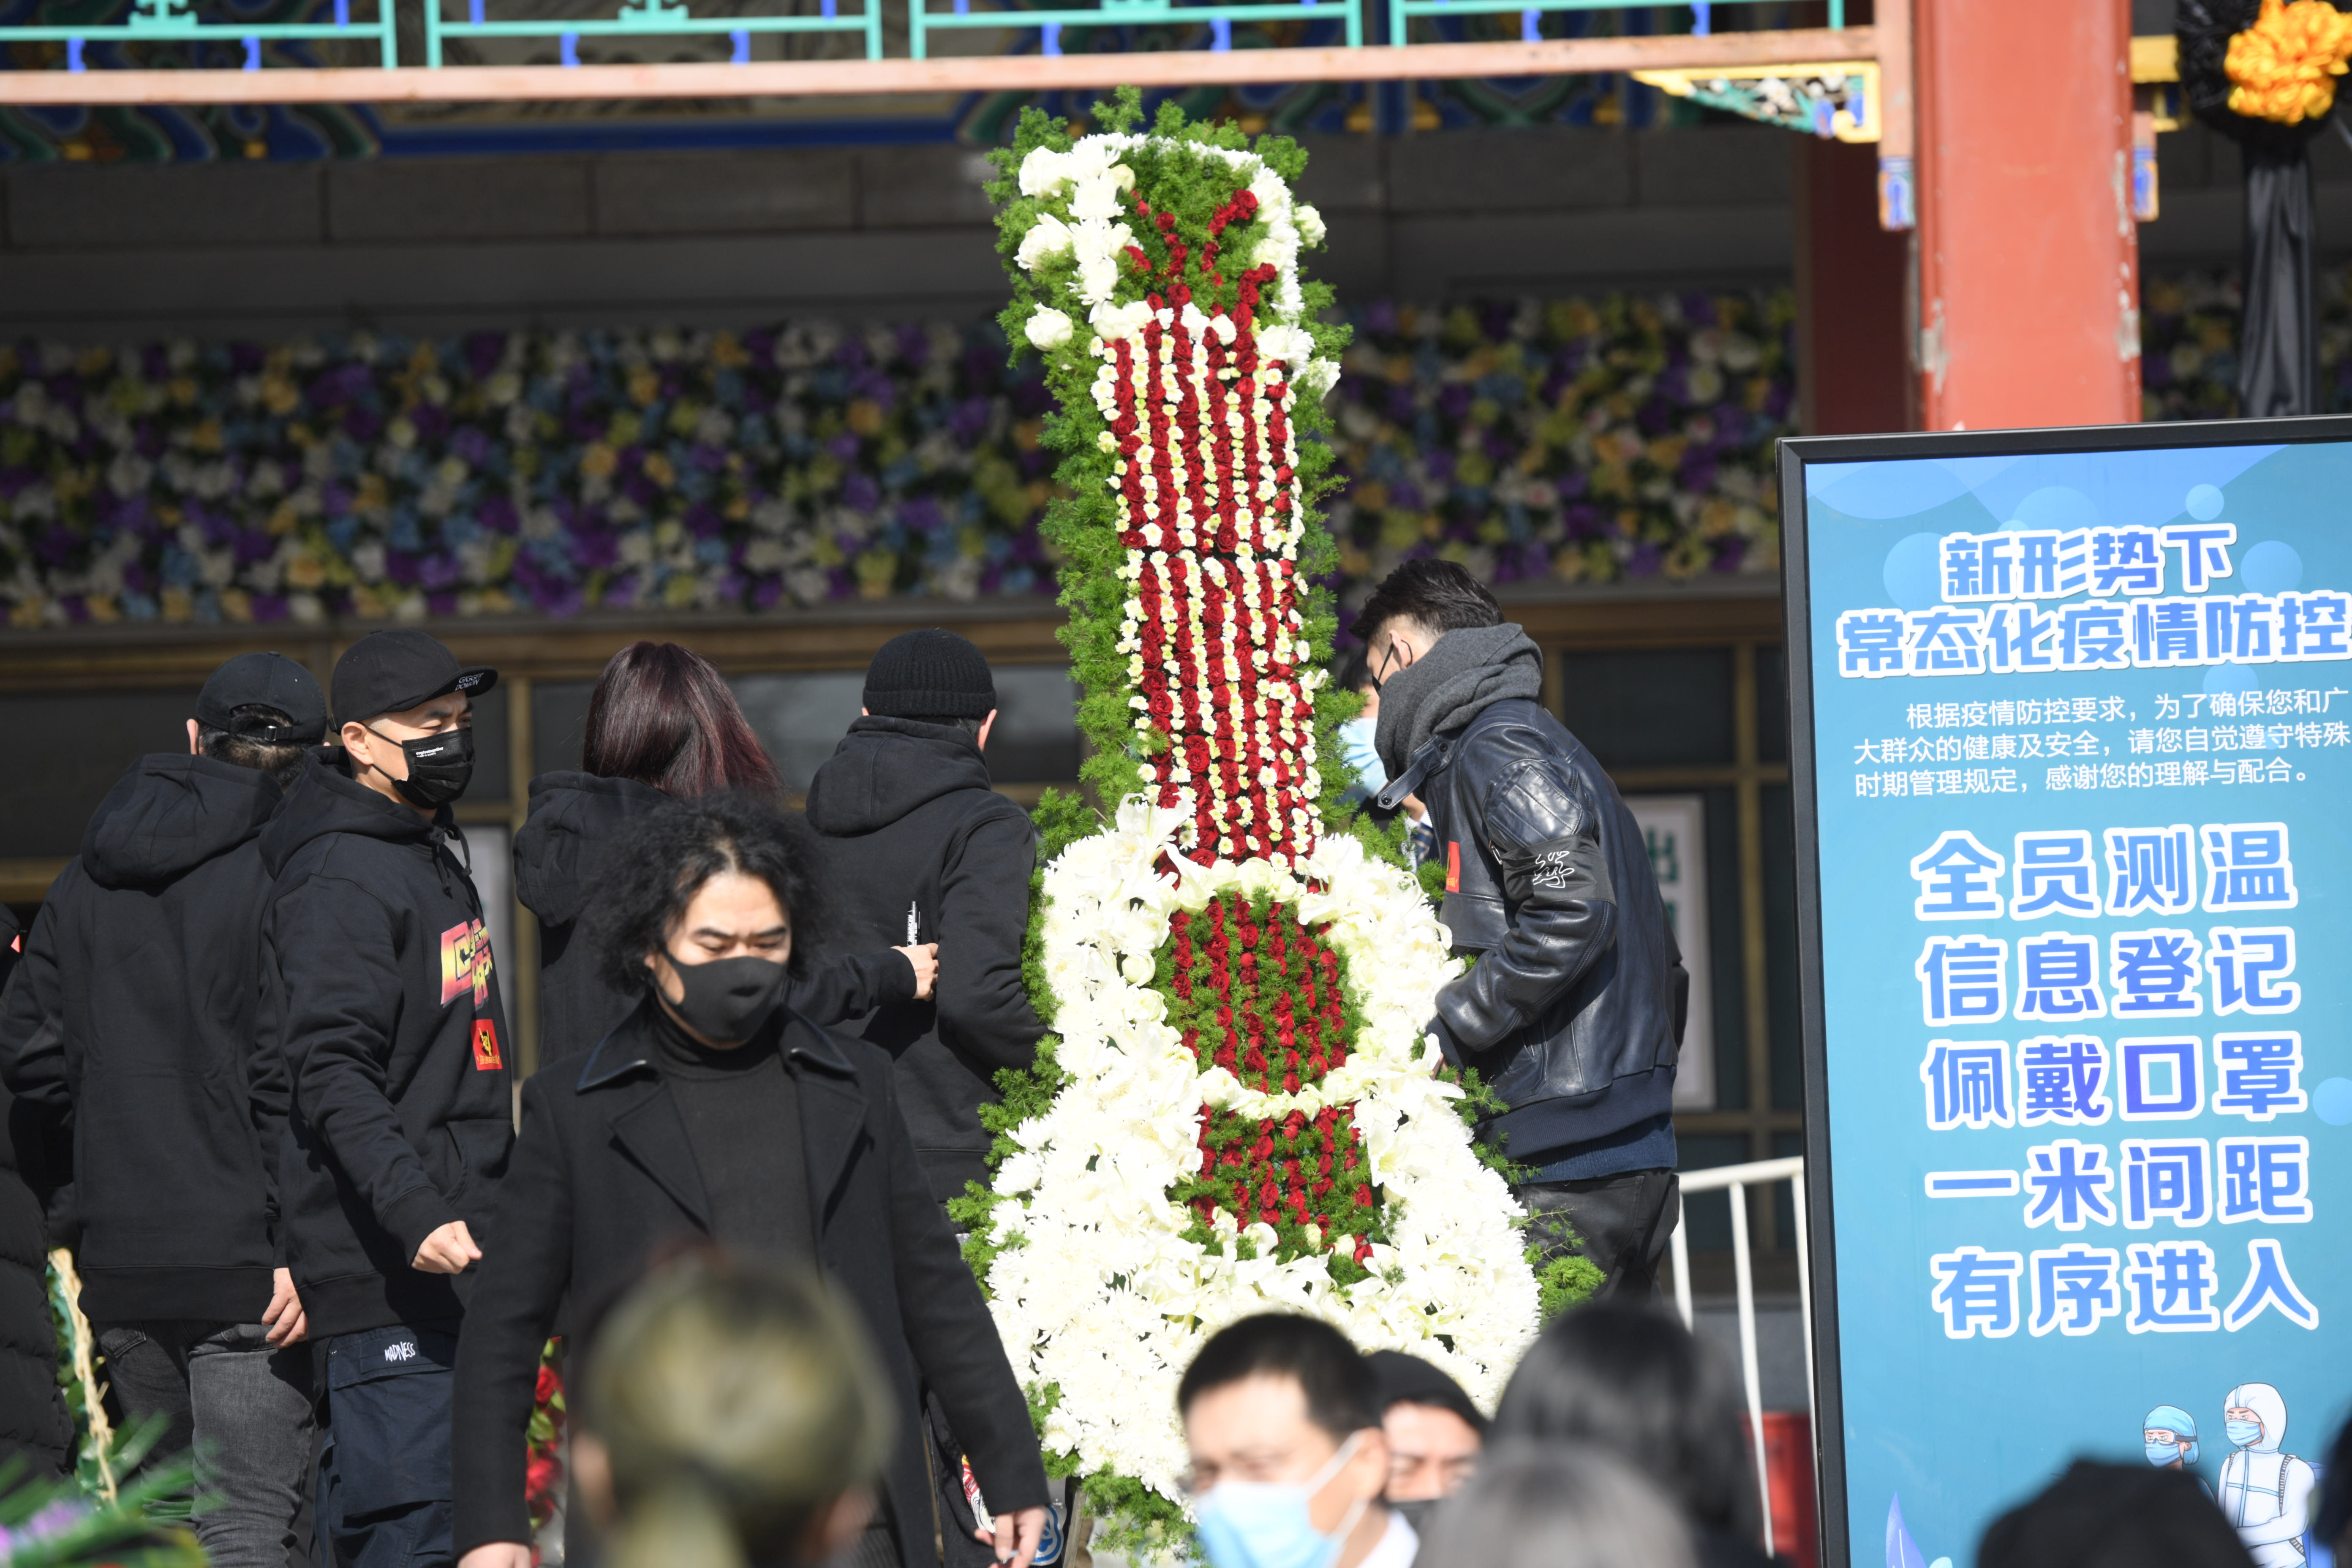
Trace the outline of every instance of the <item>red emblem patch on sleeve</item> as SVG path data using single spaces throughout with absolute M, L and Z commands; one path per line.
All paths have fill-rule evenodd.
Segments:
M 1449 892 L 1460 892 L 1461 859 L 1459 841 L 1449 841 L 1447 847 L 1447 870 L 1445 889 Z
M 494 1021 L 487 1018 L 478 1018 L 473 1025 L 472 1044 L 474 1061 L 477 1070 L 495 1070 L 502 1068 L 503 1063 Z

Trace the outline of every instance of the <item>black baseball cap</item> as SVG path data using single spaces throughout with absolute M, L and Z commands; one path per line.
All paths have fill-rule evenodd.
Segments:
M 422 631 L 402 628 L 373 631 L 349 647 L 336 664 L 332 684 L 334 713 L 339 723 L 362 722 L 382 714 L 404 711 L 455 690 L 476 698 L 496 686 L 497 671 L 486 667 L 461 668 L 455 655 L 437 640 Z
M 1487 1429 L 1487 1419 L 1456 1381 L 1438 1367 L 1420 1358 L 1400 1352 L 1381 1350 L 1367 1356 L 1378 1383 L 1381 1410 L 1402 1402 L 1444 1408 L 1456 1415 L 1483 1436 Z
M 196 701 L 196 717 L 201 725 L 268 744 L 315 744 L 323 738 L 328 720 L 326 698 L 315 678 L 299 662 L 273 652 L 256 652 L 236 657 L 218 667 L 206 680 Z M 251 715 L 237 720 L 235 710 L 249 706 L 263 706 L 284 714 L 289 723 L 280 726 Z

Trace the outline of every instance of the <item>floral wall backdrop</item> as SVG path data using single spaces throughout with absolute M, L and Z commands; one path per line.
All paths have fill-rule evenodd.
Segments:
M 1054 589 L 1037 524 L 1054 481 L 1040 439 L 1049 402 L 1033 362 L 1012 367 L 993 325 L 796 323 L 740 331 L 511 332 L 423 341 L 366 335 L 264 344 L 152 343 L 121 351 L 27 342 L 0 349 L 0 607 L 16 626 L 128 620 L 187 623 L 575 613 L 590 608 L 750 610 L 900 595 L 961 600 Z M 1775 569 L 1769 458 L 1794 403 L 1786 291 L 1362 309 L 1333 405 L 1349 489 L 1332 511 L 1349 577 L 1375 574 L 1409 553 L 1443 552 L 1505 581 L 1550 575 L 1572 583 Z
M 263 344 L 152 343 L 117 351 L 29 342 L 0 347 L 0 609 L 16 626 L 130 620 L 176 623 L 576 613 L 589 608 L 742 611 L 899 595 L 956 600 L 1054 590 L 1054 564 L 1036 532 L 1054 480 L 1041 438 L 1049 403 L 1033 361 L 1013 367 L 993 325 L 810 322 L 733 331 L 510 332 L 423 341 L 365 335 Z M 1349 587 L 1418 552 L 1448 554 L 1496 580 L 1598 584 L 1778 571 L 1771 443 L 1794 430 L 1793 300 L 1785 289 L 1360 307 L 1331 405 L 1342 490 L 1329 509 Z M 2152 278 L 2143 310 L 2146 416 L 2153 420 L 2233 414 L 2238 293 L 2227 273 Z M 2330 409 L 2352 408 L 2352 297 L 2341 268 L 2323 275 L 2322 363 Z

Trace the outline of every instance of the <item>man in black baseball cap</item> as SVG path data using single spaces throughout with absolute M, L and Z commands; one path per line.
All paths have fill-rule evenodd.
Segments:
M 471 700 L 497 680 L 420 631 L 372 632 L 342 655 L 331 680 L 339 759 L 306 773 L 261 844 L 275 885 L 262 922 L 264 981 L 280 1078 L 290 1089 L 278 1158 L 289 1258 L 314 1335 L 325 1342 L 327 1435 L 318 1514 L 343 1568 L 429 1568 L 450 1562 L 449 1402 L 457 1334 L 480 1247 L 476 1239 L 505 1172 L 512 1134 L 508 1034 L 484 913 L 449 809 L 472 774 Z
M 0 1012 L 0 1071 L 22 1102 L 71 1121 L 82 1310 L 94 1325 L 116 1398 L 133 1420 L 163 1419 L 159 1455 L 195 1449 L 198 1538 L 220 1568 L 284 1568 L 309 1481 L 314 1436 L 305 1316 L 288 1268 L 272 1169 L 276 1134 L 267 1093 L 250 1106 L 223 1090 L 271 1076 L 256 1050 L 261 914 L 270 887 L 258 840 L 323 734 L 329 712 L 318 681 L 299 663 L 271 652 L 233 658 L 205 680 L 186 726 L 187 752 L 143 756 L 113 788 L 89 821 L 79 852 L 48 890 Z

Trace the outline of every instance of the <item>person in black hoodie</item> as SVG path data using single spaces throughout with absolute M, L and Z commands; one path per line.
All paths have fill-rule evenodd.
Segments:
M 573 939 L 597 873 L 614 848 L 662 805 L 731 789 L 779 801 L 783 784 L 719 670 L 679 644 L 639 641 L 622 649 L 608 662 L 591 695 L 584 728 L 582 770 L 551 772 L 530 782 L 529 818 L 514 841 L 517 896 L 540 922 L 539 1060 L 543 1065 L 589 1050 L 628 1015 L 630 1002 L 595 981 L 593 955 Z M 891 950 L 843 955 L 796 982 L 791 1000 L 797 1013 L 824 1026 L 864 1015 L 885 1000 L 911 1001 L 929 996 L 937 944 L 909 944 Z
M 0 1082 L 0 1472 L 13 1468 L 23 1479 L 50 1479 L 64 1474 L 71 1468 L 74 1427 L 56 1379 L 58 1348 L 50 1310 L 46 1261 L 49 1242 L 43 1207 L 50 1184 L 51 1118 L 37 1105 L 19 1103 Z M 18 963 L 19 931 L 13 912 L 0 905 L 0 985 Z
M 471 1268 L 483 1256 L 476 1238 L 505 1171 L 513 1134 L 507 1030 L 481 901 L 457 849 L 463 845 L 448 809 L 471 777 L 471 697 L 492 687 L 495 670 L 462 668 L 446 647 L 419 631 L 372 632 L 344 653 L 332 679 L 341 757 L 308 768 L 260 842 L 274 884 L 263 922 L 266 1027 L 283 1075 L 285 1129 L 278 1151 L 278 1186 L 289 1258 L 313 1336 L 324 1342 L 327 1427 L 319 1515 L 343 1568 L 426 1568 L 449 1562 L 448 1384 Z
M 1028 1568 L 1045 1525 L 1047 1485 L 1024 1401 L 982 1298 L 917 1163 L 885 1055 L 810 1024 L 784 1002 L 790 971 L 813 929 L 815 870 L 806 837 L 772 807 L 724 795 L 666 808 L 631 836 L 600 884 L 589 931 L 606 984 L 638 998 L 629 1016 L 584 1058 L 534 1075 L 522 1089 L 522 1131 L 489 1234 L 490 1250 L 461 1332 L 452 1446 L 457 1484 L 456 1540 L 467 1568 L 529 1568 L 525 1438 L 541 1345 L 561 1310 L 580 1329 L 667 1252 L 711 1242 L 751 1258 L 824 1269 L 873 1339 L 900 1416 L 885 1473 L 885 1506 L 850 1560 L 862 1568 L 930 1562 L 942 1523 L 927 1473 L 918 1402 L 928 1387 L 965 1438 L 972 1471 L 996 1515 L 991 1538 L 999 1560 Z
M 295 1542 L 313 1452 L 310 1365 L 302 1310 L 279 1252 L 275 1196 L 264 1150 L 276 1129 L 255 1116 L 251 1092 L 259 959 L 258 918 L 269 887 L 257 840 L 327 724 L 326 698 L 306 668 L 273 652 L 231 658 L 205 681 L 187 725 L 189 752 L 148 755 L 129 769 L 91 816 L 79 852 L 51 886 L 0 1013 L 0 1073 L 20 1100 L 70 1126 L 80 1298 L 126 1417 L 165 1422 L 158 1455 L 196 1450 L 197 1536 L 219 1568 L 282 1568 Z
M 993 791 L 983 754 L 996 714 L 992 674 L 978 647 L 950 631 L 926 628 L 896 637 L 877 652 L 865 679 L 863 713 L 812 781 L 805 805 L 809 822 L 827 841 L 828 888 L 839 911 L 828 952 L 871 951 L 899 940 L 940 944 L 935 996 L 887 1002 L 856 1031 L 894 1058 L 898 1092 L 920 1161 L 940 1202 L 963 1194 L 968 1183 L 985 1180 L 991 1135 L 979 1121 L 979 1107 L 997 1101 L 996 1072 L 1030 1065 L 1044 1028 L 1027 999 L 1021 963 L 1038 835 L 1021 807 Z

